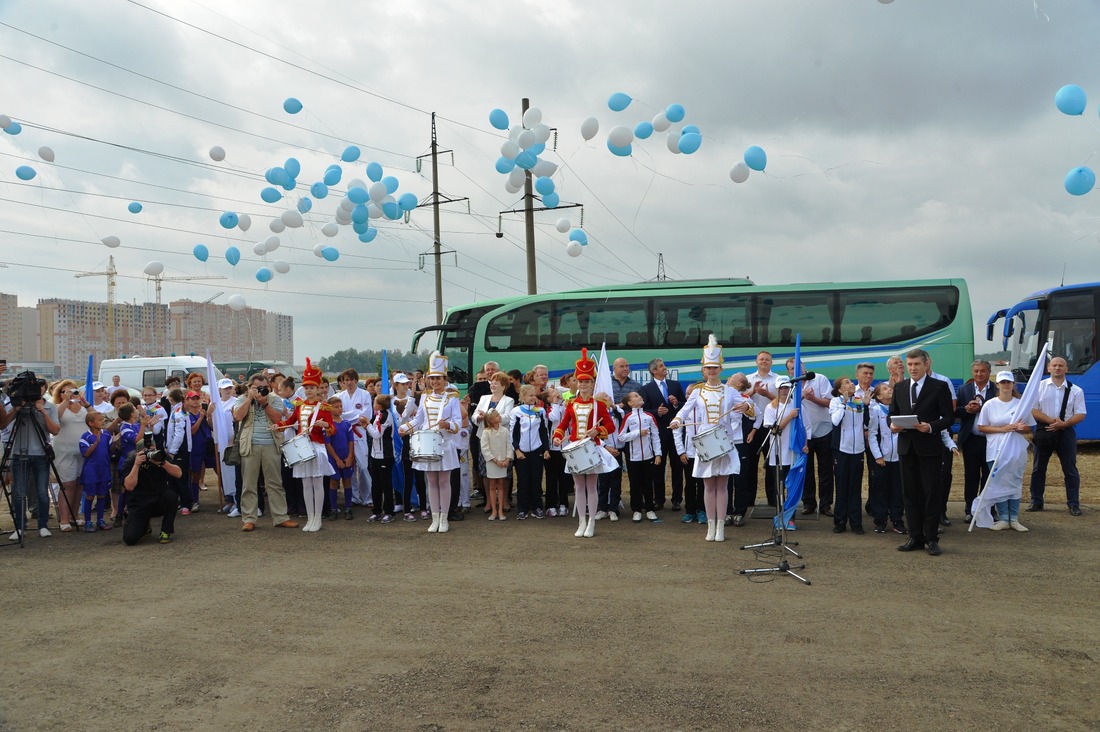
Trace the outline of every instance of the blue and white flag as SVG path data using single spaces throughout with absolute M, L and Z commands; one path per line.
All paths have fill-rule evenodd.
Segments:
M 796 509 L 802 500 L 808 456 L 803 450 L 806 444 L 807 438 L 801 411 L 802 407 L 804 382 L 795 382 L 792 386 L 792 407 L 798 411 L 798 416 L 791 421 L 790 448 L 793 453 L 793 461 L 785 481 L 787 491 L 782 520 L 789 523 L 792 519 Z M 793 378 L 797 378 L 803 374 L 800 353 L 800 334 L 796 334 L 795 353 L 794 352 L 795 367 Z

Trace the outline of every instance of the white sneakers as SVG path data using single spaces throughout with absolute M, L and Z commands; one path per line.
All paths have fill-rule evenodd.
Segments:
M 632 517 L 632 521 L 636 523 L 637 523 L 641 522 L 642 518 L 642 513 L 637 511 L 633 513 Z
M 1019 532 L 1027 532 L 1028 528 L 1024 526 L 1017 521 L 1013 519 L 1010 523 L 1011 528 Z
M 616 522 L 619 520 L 619 516 L 617 512 L 609 512 L 608 517 L 611 522 Z
M 240 511 L 235 505 L 232 510 L 226 515 L 232 518 L 236 518 L 241 516 Z
M 607 518 L 609 514 L 605 511 L 601 510 L 595 514 L 594 520 L 602 520 Z
M 653 511 L 648 511 L 645 515 L 648 520 L 653 521 L 657 521 L 659 516 Z
M 47 528 L 43 527 L 44 528 L 39 529 L 39 536 L 42 538 L 46 538 L 52 536 L 52 534 Z M 1027 529 L 1021 529 L 1025 531 Z
M 20 533 L 18 530 L 14 532 L 9 536 L 9 541 L 11 541 L 16 542 L 20 540 Z
M 999 520 L 992 525 L 991 530 L 998 531 L 1006 529 L 1010 527 L 1009 521 Z
M 547 509 L 546 514 L 547 517 L 556 517 L 557 515 L 557 509 L 553 507 L 551 507 Z

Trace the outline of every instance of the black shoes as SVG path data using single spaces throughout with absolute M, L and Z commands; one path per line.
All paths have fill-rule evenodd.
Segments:
M 906 543 L 897 547 L 897 551 L 908 552 L 918 550 L 924 548 L 925 544 L 924 541 L 920 541 L 910 538 Z
M 839 534 L 840 533 L 845 533 L 846 529 L 846 527 L 841 525 L 834 525 L 833 529 L 833 533 Z
M 951 521 L 945 514 L 940 520 L 940 524 L 945 527 L 951 526 Z
M 1071 516 L 1081 516 L 1082 514 L 1081 509 L 1077 506 L 1070 506 L 1069 511 Z
M 672 501 L 671 506 L 673 511 L 680 511 L 681 507 L 681 503 L 677 501 Z
M 820 510 L 820 516 L 834 517 L 834 513 L 831 506 L 822 506 Z
M 802 509 L 801 514 L 804 515 L 810 515 L 814 514 L 817 510 L 817 506 L 811 506 L 807 505 Z
M 1039 503 L 1032 503 L 1024 510 L 1027 512 L 1038 512 L 1044 510 L 1043 504 Z
M 937 541 L 933 541 L 928 544 L 927 549 L 929 555 L 934 556 L 938 556 L 942 554 L 942 551 Z
M 852 528 L 852 532 L 857 535 L 865 535 L 866 532 L 862 526 L 856 526 Z

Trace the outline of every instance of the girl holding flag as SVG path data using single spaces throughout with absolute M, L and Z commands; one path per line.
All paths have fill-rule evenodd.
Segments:
M 1011 454 L 1010 450 L 1002 452 L 1006 444 L 1012 441 L 1017 443 L 1022 460 L 1026 463 L 1026 441 L 1023 435 L 1030 432 L 1036 420 L 1029 415 L 1023 420 L 1012 421 L 1020 402 L 1020 396 L 1015 387 L 1015 377 L 1011 371 L 1002 371 L 996 375 L 997 397 L 986 401 L 983 405 L 976 423 L 978 431 L 987 436 L 986 459 L 991 470 L 999 454 Z M 1029 530 L 1017 520 L 1021 501 L 1022 483 L 1013 483 L 1014 497 L 1004 497 L 995 504 L 998 520 L 991 526 L 992 530 L 1002 530 L 1011 528 L 1022 533 Z

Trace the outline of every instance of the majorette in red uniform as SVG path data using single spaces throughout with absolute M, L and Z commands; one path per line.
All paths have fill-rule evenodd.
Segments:
M 324 500 L 323 477 L 335 473 L 328 458 L 324 437 L 335 431 L 329 405 L 319 399 L 322 373 L 313 366 L 307 357 L 301 383 L 306 393 L 306 400 L 295 400 L 293 411 L 285 421 L 275 424 L 274 428 L 291 428 L 301 435 L 307 435 L 315 457 L 295 464 L 292 469 L 293 476 L 302 479 L 304 496 L 308 519 L 303 531 L 314 532 L 321 530 L 321 516 Z

